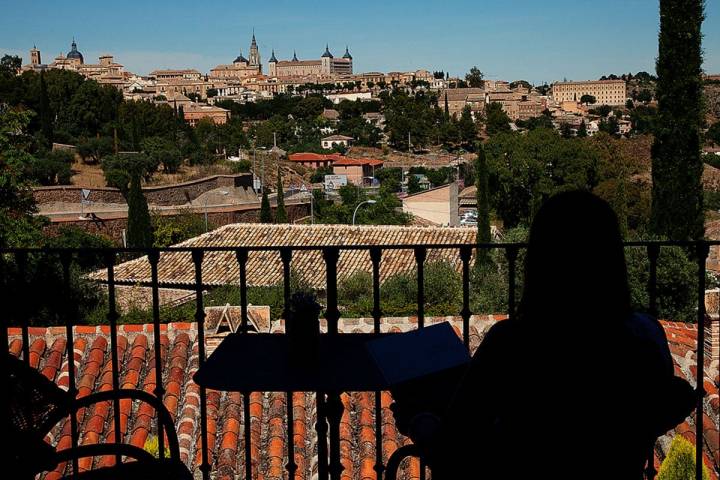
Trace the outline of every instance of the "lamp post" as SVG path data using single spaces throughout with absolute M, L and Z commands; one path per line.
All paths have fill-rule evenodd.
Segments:
M 361 206 L 365 204 L 375 204 L 377 200 L 373 200 L 372 199 L 361 202 L 357 205 L 354 211 L 352 219 L 352 224 L 354 227 L 355 223 L 356 215 L 359 208 Z

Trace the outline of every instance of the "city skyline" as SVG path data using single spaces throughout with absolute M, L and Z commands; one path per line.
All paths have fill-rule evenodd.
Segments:
M 100 54 L 110 53 L 130 71 L 141 74 L 162 68 L 194 68 L 206 73 L 215 65 L 229 63 L 241 52 L 246 55 L 254 28 L 265 71 L 272 49 L 278 59 L 290 59 L 295 51 L 300 59 L 318 58 L 328 43 L 333 54 L 342 55 L 347 44 L 354 56 L 356 72 L 379 71 L 442 70 L 461 76 L 475 64 L 491 79 L 524 79 L 536 84 L 567 79 L 580 80 L 597 78 L 605 74 L 644 71 L 653 72 L 657 48 L 658 11 L 657 2 L 608 0 L 603 6 L 579 5 L 564 0 L 540 7 L 526 0 L 515 1 L 513 8 L 457 2 L 451 6 L 424 5 L 420 8 L 404 2 L 383 6 L 382 14 L 378 14 L 379 3 L 370 0 L 361 7 L 338 7 L 325 2 L 314 2 L 311 7 L 286 2 L 254 6 L 252 11 L 224 2 L 204 4 L 202 16 L 192 14 L 193 3 L 162 1 L 143 6 L 143 16 L 132 12 L 133 2 L 122 5 L 97 5 L 83 1 L 74 2 L 72 8 L 42 0 L 29 5 L 9 4 L 4 6 L 4 25 L 0 32 L 0 52 L 23 56 L 23 63 L 29 62 L 29 49 L 36 45 L 42 52 L 44 62 L 49 62 L 61 52 L 67 53 L 74 37 L 87 60 L 94 61 Z M 720 52 L 714 45 L 720 45 L 720 5 L 708 2 L 704 27 L 705 70 L 709 73 L 720 72 Z

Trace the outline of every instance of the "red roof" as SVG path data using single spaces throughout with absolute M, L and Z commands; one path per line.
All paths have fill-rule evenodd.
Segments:
M 297 153 L 291 154 L 288 157 L 289 160 L 298 162 L 307 161 L 325 161 L 329 160 L 334 162 L 340 160 L 344 159 L 345 157 L 339 154 L 321 154 L 306 152 L 301 153 Z

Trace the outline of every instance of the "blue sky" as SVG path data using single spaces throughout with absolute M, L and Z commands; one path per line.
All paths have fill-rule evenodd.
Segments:
M 354 57 L 356 71 L 412 70 L 422 68 L 449 71 L 453 74 L 463 74 L 475 64 L 490 78 L 510 80 L 525 79 L 535 83 L 564 79 L 592 79 L 606 73 L 653 71 L 657 52 L 658 0 L 563 0 L 387 1 L 365 0 L 361 2 L 296 1 L 245 1 L 127 0 L 123 2 L 92 1 L 0 0 L 0 53 L 20 54 L 26 62 L 33 43 L 41 50 L 44 62 L 50 62 L 60 51 L 68 52 L 73 35 L 86 61 L 95 62 L 100 53 L 110 52 L 129 70 L 143 75 L 155 68 L 193 67 L 205 72 L 218 63 L 230 63 L 241 49 L 246 56 L 254 26 L 264 64 L 274 48 L 279 59 L 290 58 L 295 48 L 300 58 L 319 58 L 327 41 L 333 53 L 341 56 L 347 43 Z M 708 1 L 704 26 L 705 71 L 720 74 L 720 0 Z

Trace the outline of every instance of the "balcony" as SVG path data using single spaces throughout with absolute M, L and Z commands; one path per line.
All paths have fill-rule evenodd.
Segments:
M 470 277 L 476 246 L 468 239 L 444 237 L 414 241 L 381 238 L 357 244 L 356 229 L 347 228 L 321 245 L 305 243 L 295 235 L 254 240 L 254 247 L 222 230 L 205 235 L 204 245 L 186 244 L 171 248 L 140 251 L 121 249 L 94 251 L 104 257 L 107 268 L 90 276 L 107 286 L 108 308 L 106 324 L 97 326 L 83 325 L 70 304 L 60 313 L 64 326 L 38 327 L 18 308 L 5 321 L 8 350 L 76 397 L 119 388 L 142 390 L 160 399 L 170 412 L 177 434 L 181 459 L 196 478 L 238 479 L 380 479 L 393 452 L 410 441 L 395 429 L 388 392 L 350 392 L 339 397 L 343 407 L 338 430 L 317 424 L 319 406 L 324 409 L 330 399 L 320 399 L 315 393 L 220 392 L 200 387 L 191 379 L 218 340 L 229 331 L 284 333 L 284 320 L 270 322 L 263 310 L 248 303 L 248 287 L 281 281 L 286 307 L 291 293 L 291 272 L 304 272 L 311 287 L 322 292 L 325 309 L 321 327 L 325 332 L 349 333 L 400 332 L 448 320 L 471 352 L 475 349 L 490 326 L 514 314 L 517 294 L 516 263 L 524 244 L 488 244 L 479 247 L 501 251 L 509 263 L 507 314 L 475 315 L 470 309 Z M 693 440 L 713 478 L 718 476 L 718 293 L 705 294 L 705 260 L 708 248 L 720 242 L 633 242 L 626 247 L 646 251 L 649 257 L 648 312 L 657 312 L 657 284 L 658 250 L 676 245 L 694 249 L 698 254 L 697 324 L 663 321 L 673 356 L 676 374 L 696 385 L 695 378 L 702 378 L 695 414 L 657 442 L 653 464 L 657 468 L 675 433 Z M 167 436 L 158 434 L 157 417 L 140 403 L 120 398 L 102 402 L 60 422 L 45 439 L 59 449 L 117 440 L 142 448 L 155 436 L 164 444 Z M 462 303 L 442 317 L 428 315 L 423 269 L 431 258 L 444 258 L 455 267 L 462 277 Z M 384 317 L 380 286 L 391 270 L 414 267 L 417 274 L 417 312 L 409 317 Z M 372 315 L 367 318 L 345 318 L 338 303 L 338 281 L 357 269 L 368 270 L 372 279 Z M 119 292 L 130 284 L 147 288 L 153 315 L 151 324 L 118 324 Z M 29 258 L 39 256 L 48 262 L 59 262 L 66 274 L 74 257 L 89 251 L 11 249 L 0 252 L 19 266 L 19 274 Z M 195 316 L 183 322 L 165 323 L 160 306 L 173 288 L 194 296 Z M 113 464 L 115 456 L 106 455 L 62 463 L 42 477 L 49 479 Z M 237 285 L 237 305 L 213 310 L 205 308 L 205 290 L 228 283 Z M 414 458 L 401 464 L 399 479 L 422 479 L 431 474 Z M 24 275 L 19 275 L 19 297 L 3 299 L 23 306 L 40 293 L 23 289 Z M 142 257 L 118 264 L 130 254 Z

